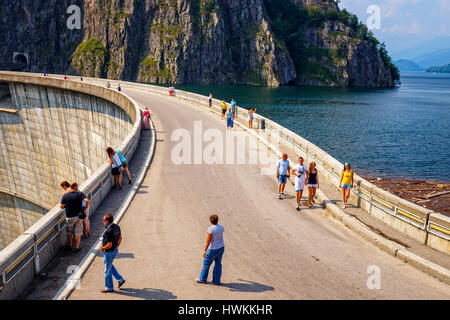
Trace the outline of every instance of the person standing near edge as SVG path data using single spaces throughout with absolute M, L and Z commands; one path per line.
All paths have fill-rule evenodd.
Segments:
M 227 111 L 227 106 L 225 101 L 222 101 L 221 105 L 222 113 L 222 119 L 224 118 Z
M 313 198 L 314 197 L 316 193 L 316 189 L 319 188 L 319 180 L 318 173 L 316 168 L 316 164 L 315 162 L 311 162 L 309 166 L 308 175 L 308 203 L 308 207 L 312 207 L 315 202 Z
M 128 168 L 128 164 L 127 160 L 122 154 L 118 148 L 116 151 L 116 152 L 118 155 L 122 164 L 124 171 L 126 174 L 129 181 L 128 185 L 132 183 L 131 175 Z
M 213 95 L 211 91 L 209 94 L 208 100 L 209 102 L 209 107 L 212 107 L 212 103 Z
M 114 292 L 114 288 L 113 277 L 118 281 L 118 288 L 120 288 L 125 282 L 124 278 L 120 275 L 115 267 L 114 268 L 113 262 L 116 257 L 118 253 L 118 249 L 122 241 L 121 230 L 119 226 L 113 223 L 114 219 L 111 214 L 106 214 L 103 218 L 103 222 L 106 228 L 103 234 L 102 239 L 102 247 L 100 248 L 100 252 L 104 252 L 105 280 L 105 288 L 99 290 L 103 293 Z
M 219 218 L 216 214 L 210 216 L 210 221 L 212 225 L 208 228 L 207 235 L 207 239 L 204 253 L 203 254 L 203 266 L 200 277 L 197 280 L 198 283 L 207 283 L 210 265 L 214 262 L 213 277 L 212 283 L 216 285 L 220 285 L 222 283 L 220 282 L 222 271 L 222 259 L 224 251 L 224 245 L 223 236 L 224 228 L 222 225 L 218 224 Z
M 119 93 L 120 91 L 121 93 L 121 87 L 119 82 L 117 89 Z
M 151 117 L 150 110 L 149 112 L 148 107 L 146 107 L 144 112 L 143 113 L 143 117 L 142 124 L 143 130 L 150 130 L 151 128 L 150 121 Z
M 73 250 L 74 254 L 80 251 L 80 246 L 81 236 L 83 232 L 83 227 L 82 220 L 86 217 L 83 217 L 82 208 L 82 201 L 84 201 L 86 205 L 85 210 L 87 210 L 89 206 L 89 199 L 82 192 L 78 191 L 78 184 L 75 182 L 70 185 L 69 192 L 64 194 L 61 200 L 60 208 L 65 209 L 67 228 L 67 239 L 66 250 L 72 250 L 72 246 L 73 238 L 75 238 L 75 247 Z
M 236 116 L 236 101 L 232 98 L 231 103 L 231 105 L 233 116 L 234 119 Z
M 252 128 L 254 113 L 255 113 L 257 109 L 255 107 L 254 111 L 251 106 L 248 111 L 248 122 L 249 128 Z
M 283 153 L 282 155 L 282 159 L 279 160 L 277 164 L 277 169 L 276 176 L 278 180 L 278 198 L 281 200 L 284 195 L 284 191 L 288 176 L 289 178 L 290 176 L 290 164 L 289 162 L 287 153 Z
M 343 204 L 342 208 L 345 209 L 347 201 L 350 195 L 350 192 L 353 187 L 354 181 L 354 173 L 349 162 L 345 162 L 343 172 L 342 170 L 341 178 L 339 184 L 339 185 L 342 189 L 342 194 Z
M 232 109 L 230 108 L 227 115 L 227 128 L 228 130 L 232 130 L 232 129 L 234 125 Z
M 119 156 L 110 146 L 106 150 L 107 153 L 109 158 L 109 162 L 111 163 L 111 173 L 114 177 L 114 188 L 120 190 L 122 187 L 122 171 L 124 170 Z
M 88 237 L 90 234 L 90 222 L 87 210 L 86 209 L 86 204 L 84 200 L 82 202 L 82 210 L 86 216 L 83 220 L 83 235 L 84 237 Z M 64 189 L 65 193 L 67 193 L 71 191 L 69 182 L 68 181 L 64 181 L 59 185 Z
M 302 195 L 304 189 L 305 183 L 308 177 L 308 169 L 306 165 L 304 164 L 304 160 L 301 156 L 298 159 L 298 165 L 293 169 L 292 174 L 296 176 L 295 179 L 295 187 L 296 195 L 297 211 L 300 211 Z

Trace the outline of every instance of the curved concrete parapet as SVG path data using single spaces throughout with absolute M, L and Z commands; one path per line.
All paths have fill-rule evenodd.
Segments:
M 0 237 L 5 244 L 16 238 L 0 252 L 0 299 L 9 299 L 17 296 L 51 260 L 65 241 L 65 212 L 58 207 L 59 199 L 62 194 L 59 184 L 62 180 L 77 181 L 81 183 L 80 188 L 91 200 L 90 210 L 94 210 L 111 189 L 112 184 L 109 165 L 106 161 L 105 147 L 109 145 L 119 148 L 126 158 L 130 158 L 136 148 L 140 135 L 141 122 L 140 109 L 134 101 L 119 92 L 91 84 L 58 79 L 23 73 L 0 72 L 0 83 L 8 83 L 13 108 L 8 105 L 5 112 L 0 111 L 0 147 L 7 152 L 2 152 L 0 162 L 0 192 L 9 202 L 11 209 L 7 213 L 1 212 L 1 226 L 7 230 L 8 237 Z M 42 216 L 43 211 L 53 207 L 52 209 Z M 34 211 L 33 215 L 27 214 L 27 210 Z M 16 108 L 14 112 L 8 110 Z
M 417 205 L 392 194 L 378 187 L 361 177 L 355 174 L 355 187 L 352 192 L 349 200 L 351 204 L 358 206 L 367 213 L 374 216 L 388 225 L 433 248 L 450 254 L 450 218 Z M 276 140 L 285 145 L 307 161 L 315 161 L 318 167 L 320 176 L 338 188 L 339 182 L 343 164 L 314 144 L 270 119 L 256 115 L 254 121 L 259 129 L 263 119 L 265 122 L 266 134 L 270 136 L 272 140 Z M 209 106 L 208 97 L 176 89 L 176 97 L 186 100 L 197 105 Z M 122 87 L 135 88 L 168 95 L 168 89 L 164 87 L 120 81 Z M 246 120 L 248 110 L 238 107 L 238 118 Z M 258 133 L 256 133 L 272 150 L 277 150 L 276 146 Z M 220 113 L 220 100 L 213 99 L 212 109 Z M 105 80 L 89 78 L 87 80 L 104 85 Z

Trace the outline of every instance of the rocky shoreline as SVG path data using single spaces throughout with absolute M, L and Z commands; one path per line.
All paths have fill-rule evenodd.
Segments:
M 399 197 L 431 210 L 441 213 L 447 216 L 450 216 L 450 183 L 420 180 L 393 178 L 381 178 L 367 177 L 366 175 L 365 179 L 377 186 Z

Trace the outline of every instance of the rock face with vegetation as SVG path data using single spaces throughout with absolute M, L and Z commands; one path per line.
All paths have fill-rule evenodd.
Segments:
M 13 51 L 28 52 L 32 71 L 43 71 L 159 83 L 181 83 L 214 84 L 241 83 L 274 86 L 291 84 L 321 86 L 367 86 L 392 87 L 399 76 L 385 49 L 355 16 L 340 10 L 334 1 L 308 0 L 185 0 L 79 0 L 75 1 L 61 0 L 38 1 L 28 0 L 9 0 L 0 16 L 1 25 L 15 27 L 4 30 L 5 40 L 0 41 L 0 60 L 7 61 L 12 59 Z M 81 8 L 82 26 L 81 30 L 70 30 L 66 27 L 67 7 L 74 4 Z

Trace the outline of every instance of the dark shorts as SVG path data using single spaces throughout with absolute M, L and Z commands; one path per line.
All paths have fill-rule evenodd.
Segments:
M 111 172 L 113 176 L 117 176 L 121 174 L 121 172 L 119 168 L 117 167 L 113 168 L 112 168 Z
M 222 115 L 224 115 L 225 114 L 227 110 L 226 109 L 222 109 Z
M 125 162 L 122 163 L 123 168 L 128 168 L 128 162 L 127 161 Z
M 233 127 L 233 119 L 231 118 L 227 118 L 227 127 Z

